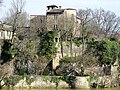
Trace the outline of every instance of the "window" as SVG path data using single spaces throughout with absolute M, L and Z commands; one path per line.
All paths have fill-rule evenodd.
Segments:
M 57 15 L 54 15 L 54 19 L 57 20 Z
M 42 23 L 42 19 L 40 19 L 41 24 Z
M 55 23 L 53 29 L 57 30 L 58 29 L 58 25 L 56 24 Z
M 4 31 L 1 31 L 1 37 L 3 40 L 4 36 Z
M 55 42 L 58 42 L 58 38 L 55 38 Z

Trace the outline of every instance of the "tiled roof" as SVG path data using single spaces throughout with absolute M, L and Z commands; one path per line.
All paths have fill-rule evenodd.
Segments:
M 46 6 L 49 7 L 59 7 L 57 6 L 53 4 L 53 5 Z
M 67 8 L 64 10 L 75 10 L 77 9 L 71 8 Z
M 64 9 L 54 9 L 47 11 L 47 14 L 62 14 L 64 11 Z

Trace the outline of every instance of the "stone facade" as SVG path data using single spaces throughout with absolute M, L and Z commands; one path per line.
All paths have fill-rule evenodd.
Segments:
M 24 40 L 22 39 L 27 40 L 30 36 L 30 27 L 17 27 L 17 30 L 15 32 L 16 37 L 18 37 L 21 41 L 21 39 Z
M 5 40 L 9 40 L 12 39 L 12 34 L 13 34 L 12 30 L 12 26 L 10 25 L 4 24 L 6 23 L 1 23 L 0 26 L 0 55 L 1 53 L 1 47 L 3 44 L 4 39 Z
M 12 39 L 12 26 L 5 24 L 0 24 L 0 39 L 3 39 L 1 40 L 6 39 L 8 39 L 6 40 Z
M 48 8 L 46 12 L 47 22 L 47 29 L 48 31 L 55 30 L 70 31 L 71 29 L 74 36 L 75 36 L 76 33 L 75 32 L 77 31 L 78 27 L 77 27 L 79 23 L 80 25 L 79 19 L 77 17 L 76 12 L 77 14 L 76 9 L 70 8 L 62 9 L 60 5 L 59 7 L 55 5 L 51 5 L 46 7 L 48 7 Z
M 31 36 L 33 36 L 34 38 L 36 31 L 38 35 L 39 34 L 44 33 L 48 31 L 51 31 L 56 30 L 61 32 L 56 36 L 54 41 L 56 42 L 56 46 L 58 49 L 54 59 L 53 60 L 53 69 L 54 69 L 59 65 L 59 61 L 61 57 L 62 59 L 61 51 L 60 42 L 59 44 L 60 40 L 59 40 L 62 35 L 64 36 L 65 40 L 62 40 L 63 44 L 66 39 L 67 41 L 67 36 L 69 36 L 68 34 L 72 33 L 73 37 L 79 37 L 80 35 L 80 31 L 79 27 L 80 23 L 80 19 L 77 16 L 77 14 L 76 9 L 70 8 L 66 8 L 64 9 L 60 7 L 62 6 L 50 5 L 48 7 L 47 5 L 46 15 L 31 15 L 30 18 L 30 30 Z M 63 51 L 64 49 L 63 54 L 65 56 L 70 56 L 70 46 L 64 45 L 63 46 Z M 80 53 L 81 47 L 78 47 L 74 45 L 72 45 L 73 47 L 73 54 L 74 56 L 78 56 Z
M 30 18 L 30 35 L 31 37 L 35 37 L 37 35 L 34 33 L 40 34 L 45 32 L 46 30 L 46 16 L 44 15 L 31 15 Z
M 47 30 L 47 31 L 58 30 L 67 31 L 72 30 L 73 35 L 76 37 L 77 37 L 79 33 L 80 36 L 79 27 L 80 21 L 78 17 L 77 18 L 77 14 L 76 9 L 70 8 L 68 8 L 62 9 L 60 5 L 59 7 L 55 5 L 49 5 L 48 7 L 47 5 L 46 15 L 31 15 L 30 18 L 30 31 L 40 30 L 38 31 L 43 32 Z
M 18 80 L 10 83 L 11 84 L 13 84 L 9 86 L 12 86 L 13 85 L 14 88 L 32 88 L 30 89 L 35 88 L 41 89 L 50 88 L 61 88 L 61 89 L 65 88 L 63 89 L 67 88 L 71 88 L 71 85 L 74 85 L 74 88 L 79 89 L 84 88 L 82 89 L 89 88 L 102 88 L 100 87 L 104 88 L 117 87 L 119 88 L 120 83 L 119 80 L 120 78 L 116 77 L 118 78 L 115 78 L 112 76 L 95 77 L 94 76 L 90 77 L 92 76 L 83 76 L 85 77 L 76 76 L 74 80 L 71 81 L 72 84 L 71 84 L 67 81 L 65 79 L 61 79 L 65 76 L 23 76 L 25 77 L 21 76 L 14 76 L 10 78 L 10 80 Z M 66 79 L 69 77 L 68 75 Z M 9 78 L 8 81 L 9 82 Z M 3 82 L 4 84 L 4 81 Z

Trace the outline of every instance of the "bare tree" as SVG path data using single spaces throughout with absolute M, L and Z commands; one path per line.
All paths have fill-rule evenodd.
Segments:
M 80 37 L 82 37 L 82 45 L 83 43 L 82 48 L 82 56 L 83 54 L 83 53 L 85 49 L 85 38 L 87 37 L 88 31 L 88 24 L 92 19 L 93 21 L 94 17 L 92 17 L 92 10 L 91 9 L 87 9 L 85 10 L 79 9 L 78 14 L 81 24 L 80 22 L 80 30 L 81 34 Z
M 101 9 L 99 10 L 95 10 L 92 14 L 95 18 L 93 22 L 95 22 L 95 24 L 94 25 L 98 27 L 98 31 L 101 32 L 102 32 L 102 30 L 104 23 L 102 17 L 102 13 L 105 11 Z M 99 37 L 99 33 L 97 33 L 98 35 Z M 101 28 L 100 29 L 100 27 L 101 27 Z
M 63 28 L 64 24 L 63 20 L 64 22 L 64 16 L 60 15 L 57 17 L 59 17 L 58 22 L 58 29 L 60 32 L 59 31 L 60 36 L 59 40 L 60 39 L 61 54 L 63 58 L 64 55 L 63 50 L 63 43 L 64 39 L 63 41 L 64 38 L 63 38 L 65 34 L 65 29 Z
M 116 17 L 115 21 L 111 29 L 111 35 L 108 36 L 115 38 L 116 38 L 116 34 L 119 33 L 120 29 L 120 17 Z
M 30 26 L 30 30 L 31 32 L 29 33 L 33 34 L 31 36 L 32 38 L 38 36 L 36 37 L 40 36 L 41 38 L 41 35 L 45 33 L 47 31 L 46 26 L 46 16 L 44 15 L 31 15 Z
M 13 28 L 11 29 L 13 29 L 12 33 L 13 31 L 12 38 L 12 42 L 13 44 L 13 40 L 16 29 L 17 31 L 18 23 L 17 25 L 18 19 L 20 15 L 23 11 L 25 5 L 25 1 L 21 0 L 16 0 L 18 1 L 13 0 L 12 4 L 12 8 L 10 10 L 11 13 L 14 13 L 13 17 L 14 15 L 13 19 L 13 23 L 12 24 Z
M 2 5 L 3 1 L 4 0 L 0 0 L 0 7 Z
M 3 64 L 6 62 L 11 60 L 12 59 L 13 59 L 12 51 L 14 47 L 13 48 L 14 41 L 15 31 L 17 30 L 18 24 L 17 23 L 19 15 L 22 13 L 24 5 L 24 2 L 21 0 L 13 1 L 15 0 L 13 0 L 12 5 L 11 11 L 13 11 L 14 15 L 14 17 L 12 25 L 12 39 L 10 40 L 4 40 L 4 45 L 3 43 L 1 55 L 2 63 Z M 9 54 L 5 52 L 6 48 L 9 48 L 7 49 L 9 53 L 10 51 L 10 54 Z
M 73 35 L 74 37 L 73 33 L 75 30 L 74 31 L 75 27 L 75 16 L 73 15 L 69 16 L 71 17 L 66 17 L 66 23 L 65 21 L 66 25 L 67 36 L 66 34 L 67 37 L 67 40 L 71 41 L 70 42 L 70 54 L 72 58 L 73 55 L 73 51 L 72 53 L 73 46 L 72 48 L 73 39 Z
M 102 10 L 104 9 L 98 9 L 100 10 L 96 9 L 98 10 L 93 11 L 92 15 L 93 15 L 94 18 L 95 16 L 94 21 L 95 23 L 98 28 L 98 32 L 97 34 L 98 38 L 101 36 L 103 38 L 109 37 L 114 35 L 113 34 L 115 33 L 115 30 L 116 32 L 119 26 L 119 19 L 115 14 L 115 13 L 108 11 Z
M 58 15 L 58 19 L 59 18 L 57 22 L 58 22 L 58 28 L 60 36 L 61 52 L 63 58 L 64 54 L 63 56 L 63 44 L 62 43 L 69 40 L 70 42 L 70 53 L 72 57 L 72 43 L 73 37 L 73 33 L 75 30 L 75 18 L 77 18 L 73 15 L 68 15 L 64 14 L 66 15 Z
M 28 26 L 28 22 L 29 24 L 28 19 L 28 14 L 24 11 L 25 1 L 23 0 L 13 0 L 11 3 L 12 6 L 11 7 L 9 10 L 9 11 L 6 16 L 7 17 L 3 18 L 3 22 L 4 22 L 12 26 L 13 28 L 12 27 L 13 32 L 12 30 L 13 33 L 13 37 L 15 32 L 18 26 L 19 27 L 23 27 Z
M 27 12 L 23 11 L 24 12 L 20 13 L 18 17 L 16 23 L 18 28 L 19 27 L 24 27 L 29 26 L 29 22 L 28 17 L 29 19 Z M 13 25 L 15 17 L 15 13 L 14 13 L 11 11 L 7 13 L 5 19 L 4 17 L 2 21 L 7 24 L 12 25 Z

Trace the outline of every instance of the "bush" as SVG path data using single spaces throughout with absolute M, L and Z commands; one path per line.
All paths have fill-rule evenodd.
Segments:
M 61 79 L 67 83 L 69 84 L 70 88 L 75 88 L 75 83 L 76 77 L 74 76 L 63 76 Z
M 98 60 L 99 64 L 111 64 L 109 63 L 113 64 L 117 58 L 120 52 L 119 48 L 120 46 L 118 42 L 116 41 L 105 40 L 101 41 L 94 41 L 89 43 L 88 47 L 88 51 L 93 52 L 94 55 L 98 57 L 99 57 Z
M 41 41 L 39 47 L 38 54 L 39 56 L 43 56 L 47 58 L 49 60 L 51 60 L 56 52 L 57 52 L 56 43 L 54 42 L 54 38 L 57 34 L 57 32 L 55 31 L 50 31 L 46 33 L 42 36 Z

